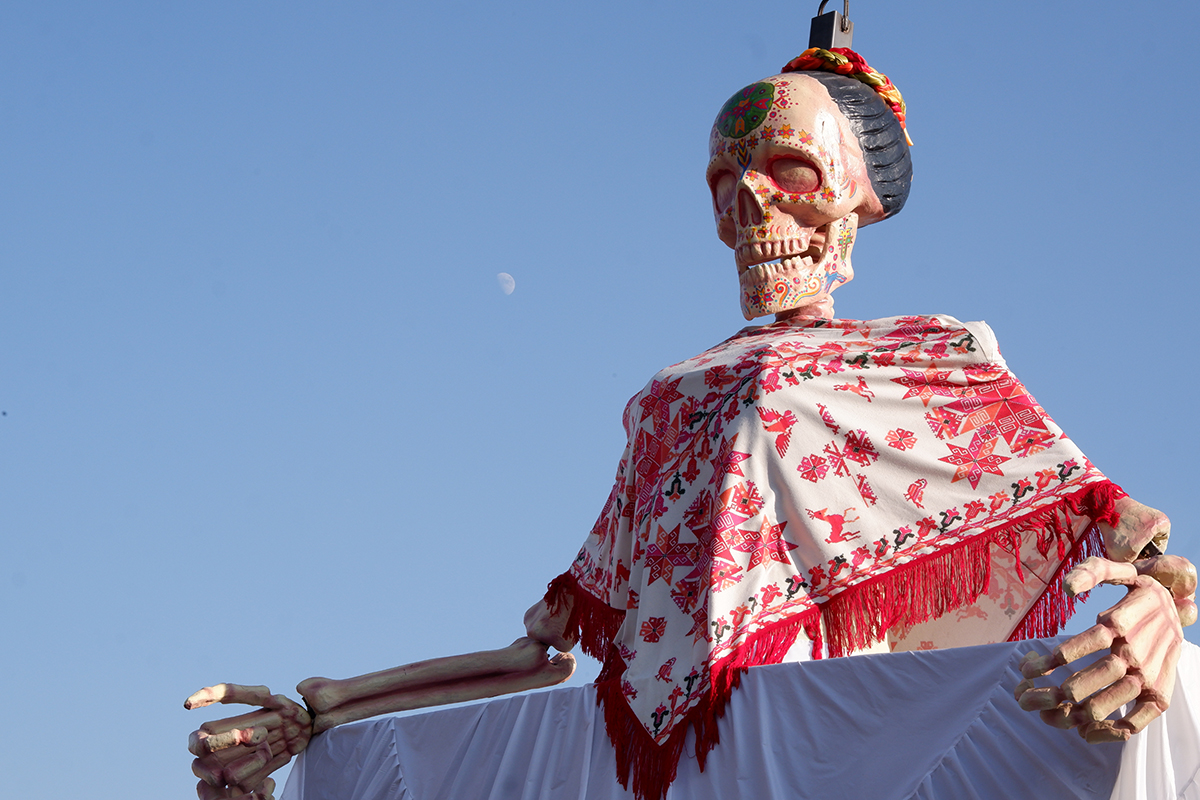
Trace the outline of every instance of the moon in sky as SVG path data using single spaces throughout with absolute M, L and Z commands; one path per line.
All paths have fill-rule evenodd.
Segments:
M 515 280 L 510 274 L 503 272 L 497 274 L 496 279 L 501 289 L 505 295 L 511 295 L 515 288 Z

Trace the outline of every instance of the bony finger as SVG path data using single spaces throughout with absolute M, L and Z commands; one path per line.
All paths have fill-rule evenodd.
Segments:
M 188 751 L 197 757 L 205 755 L 212 751 L 206 744 L 206 740 L 210 735 L 200 730 L 189 733 L 188 744 Z
M 257 791 L 259 787 L 265 785 L 269 775 L 287 764 L 291 759 L 291 755 L 284 753 L 274 757 L 256 773 L 248 777 L 243 785 Z
M 1054 727 L 1062 729 L 1069 729 L 1079 724 L 1073 712 L 1073 706 L 1069 703 L 1065 703 L 1055 708 L 1040 711 L 1039 714 L 1043 722 Z
M 197 795 L 200 800 L 224 800 L 230 796 L 224 788 L 210 785 L 202 780 L 197 785 Z
M 223 772 L 219 765 L 213 765 L 199 758 L 195 758 L 192 763 L 192 773 L 202 781 L 200 782 L 213 786 L 222 786 L 226 783 L 223 778 Z
M 295 741 L 302 740 L 306 743 L 311 736 L 313 731 L 313 723 L 310 721 L 306 723 L 294 723 L 285 721 L 280 730 L 284 740 L 289 743 Z
M 269 739 L 273 754 L 278 755 L 285 752 L 291 755 L 297 755 L 306 748 L 311 737 L 311 726 L 302 727 L 285 725 L 278 739 Z
M 231 790 L 227 796 L 231 800 L 273 800 L 273 798 L 269 798 L 257 791 L 244 791 L 236 788 Z
M 1101 582 L 1103 578 L 1103 560 L 1096 557 L 1089 557 L 1068 572 L 1063 580 L 1063 585 L 1068 595 L 1073 596 L 1089 591 Z
M 189 696 L 184 702 L 184 708 L 190 710 L 207 706 L 217 702 L 221 702 L 225 696 L 227 684 L 218 684 L 210 687 L 205 687 Z
M 1126 728 L 1132 733 L 1137 733 L 1144 729 L 1146 725 L 1161 715 L 1165 709 L 1160 703 L 1153 700 L 1139 700 L 1129 714 L 1117 721 L 1118 727 Z
M 1050 687 L 1046 688 L 1035 688 L 1024 692 L 1018 700 L 1020 707 L 1027 711 L 1039 711 L 1052 709 L 1063 703 L 1065 698 L 1061 690 L 1057 687 Z
M 206 722 L 200 726 L 200 731 L 206 734 L 213 735 L 236 729 L 261 727 L 269 729 L 279 728 L 281 721 L 280 712 L 274 711 L 259 710 L 238 716 Z
M 282 725 L 282 731 L 285 739 L 290 740 L 298 737 L 303 729 L 310 729 L 312 726 L 307 726 L 303 728 L 299 725 L 285 719 Z
M 1072 675 L 1063 682 L 1062 689 L 1067 700 L 1077 703 L 1126 676 L 1128 665 L 1125 660 L 1111 654 L 1099 660 L 1090 666 Z
M 293 756 L 297 755 L 307 748 L 310 738 L 308 732 L 303 732 L 298 736 L 287 740 L 285 744 L 286 748 L 286 752 Z
M 244 757 L 254 751 L 255 748 L 240 745 L 233 747 L 224 749 L 202 757 L 201 760 L 211 765 L 215 771 L 218 767 L 223 770 L 225 766 Z
M 262 786 L 245 793 L 238 793 L 232 800 L 274 800 L 274 792 L 276 785 L 273 779 L 268 778 L 264 781 Z
M 1093 556 L 1086 559 L 1073 569 L 1065 576 L 1063 586 L 1069 595 L 1074 596 L 1090 590 L 1101 583 L 1111 583 L 1120 584 L 1130 582 L 1137 574 L 1136 568 L 1129 564 Z
M 253 775 L 272 759 L 270 749 L 265 747 L 260 747 L 245 757 L 229 764 L 223 771 L 223 777 L 226 783 L 232 785 L 236 784 L 243 785 L 247 778 Z
M 1079 728 L 1079 735 L 1090 744 L 1098 744 L 1127 741 L 1132 734 L 1128 729 L 1119 726 L 1112 721 L 1106 720 L 1093 721 L 1082 724 Z
M 1085 656 L 1110 648 L 1113 644 L 1114 634 L 1112 630 L 1104 625 L 1098 624 L 1072 637 L 1055 648 L 1055 652 L 1062 664 L 1073 662 Z
M 243 686 L 239 684 L 218 684 L 214 686 L 206 686 L 199 691 L 194 693 L 184 701 L 184 708 L 189 710 L 194 709 L 203 709 L 205 705 L 211 705 L 215 703 L 244 703 L 248 705 L 263 705 L 263 700 L 271 696 L 271 690 L 263 686 Z
M 1128 675 L 1110 686 L 1098 692 L 1080 706 L 1093 721 L 1099 722 L 1107 717 L 1120 706 L 1132 701 L 1141 694 L 1142 688 L 1141 678 L 1135 675 Z
M 261 725 L 248 728 L 236 728 L 211 735 L 203 730 L 193 732 L 189 737 L 188 750 L 197 756 L 202 756 L 238 745 L 257 745 L 268 737 L 268 729 Z
M 267 686 L 250 686 L 228 683 L 222 683 L 214 686 L 204 688 L 192 694 L 184 703 L 184 707 L 189 710 L 203 707 L 216 703 L 240 703 L 250 705 L 266 705 L 272 694 Z
M 1014 689 L 1014 699 L 1019 700 L 1023 693 L 1036 687 L 1033 679 L 1026 678 L 1019 682 Z
M 1065 662 L 1060 660 L 1061 656 L 1057 651 L 1049 655 L 1042 655 L 1033 651 L 1028 652 L 1022 659 L 1019 666 L 1023 676 L 1027 679 L 1036 678 L 1047 674 Z

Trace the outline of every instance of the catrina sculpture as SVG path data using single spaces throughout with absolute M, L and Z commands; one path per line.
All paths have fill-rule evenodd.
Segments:
M 1097 743 L 1128 738 L 1168 707 L 1184 625 L 1195 621 L 1195 569 L 1185 559 L 1163 555 L 1170 526 L 1165 516 L 1130 499 L 1091 464 L 1008 370 L 989 327 L 944 316 L 914 316 L 866 321 L 835 320 L 831 293 L 852 278 L 851 254 L 859 227 L 891 217 L 903 207 L 912 178 L 903 102 L 894 86 L 851 50 L 811 48 L 773 76 L 739 90 L 720 110 L 711 133 L 708 177 L 719 238 L 734 251 L 745 318 L 775 315 L 774 323 L 745 329 L 703 353 L 659 372 L 624 409 L 628 442 L 609 498 L 573 564 L 526 615 L 527 636 L 506 649 L 424 662 L 347 680 L 309 679 L 297 687 L 308 708 L 264 688 L 224 684 L 199 691 L 184 704 L 249 703 L 263 709 L 203 726 L 190 739 L 201 798 L 269 797 L 275 784 L 268 776 L 327 728 L 373 715 L 551 685 L 570 677 L 575 642 L 604 665 L 595 685 L 618 761 L 617 779 L 642 799 L 664 797 L 691 729 L 699 761 L 717 742 L 716 724 L 747 666 L 874 651 L 956 646 L 1054 635 L 1073 611 L 1075 595 L 1103 582 L 1126 585 L 1129 594 L 1093 626 L 1046 657 L 1026 658 L 1020 705 Z M 1111 654 L 1056 686 L 1035 688 L 1033 679 L 1103 648 Z M 1107 719 L 1124 703 L 1134 703 L 1127 716 Z

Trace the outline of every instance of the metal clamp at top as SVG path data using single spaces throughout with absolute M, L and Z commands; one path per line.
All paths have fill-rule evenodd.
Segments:
M 822 0 L 819 7 L 817 16 L 811 20 L 809 47 L 815 47 L 828 50 L 834 47 L 852 48 L 853 29 L 854 25 L 849 18 L 849 0 L 844 0 L 844 12 L 833 11 L 825 13 L 824 9 L 829 0 Z

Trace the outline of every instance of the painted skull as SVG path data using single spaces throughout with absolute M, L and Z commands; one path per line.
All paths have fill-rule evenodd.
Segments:
M 882 206 L 871 185 L 859 144 L 849 123 L 820 82 L 797 72 L 768 78 L 738 91 L 723 107 L 711 131 L 707 178 L 712 194 L 719 238 L 734 251 L 740 282 L 742 311 L 746 319 L 803 308 L 810 314 L 832 317 L 831 291 L 854 277 L 850 257 L 858 226 L 883 218 Z

